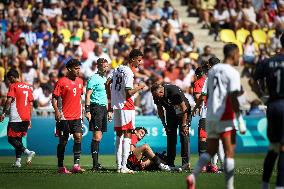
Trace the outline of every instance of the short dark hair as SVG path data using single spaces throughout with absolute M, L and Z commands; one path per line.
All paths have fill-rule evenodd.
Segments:
M 238 46 L 236 44 L 232 43 L 229 43 L 225 45 L 223 50 L 224 56 L 225 59 L 231 56 L 232 56 L 232 54 L 237 48 L 238 50 Z
M 220 63 L 220 59 L 216 58 L 218 57 L 212 56 L 214 57 L 209 58 L 208 62 L 211 67 L 219 63 Z
M 129 59 L 134 59 L 140 56 L 143 56 L 143 53 L 138 49 L 134 49 L 130 51 L 132 52 L 129 53 Z
M 19 74 L 17 70 L 15 69 L 10 69 L 7 74 L 8 75 L 6 75 L 8 79 L 10 77 L 19 78 Z
M 100 58 L 97 60 L 97 64 L 100 65 L 103 63 L 107 62 L 108 64 L 108 61 L 104 58 Z
M 284 35 L 283 31 L 280 38 L 281 45 L 283 49 L 284 47 L 284 37 L 283 33 Z
M 137 131 L 141 129 L 145 131 L 145 135 L 149 134 L 148 133 L 147 129 L 143 127 L 136 127 L 135 130 Z
M 203 71 L 202 67 L 198 67 L 195 71 L 195 75 L 198 77 L 203 75 Z
M 80 66 L 81 64 L 81 62 L 77 59 L 72 58 L 68 58 L 64 61 L 66 68 L 76 67 L 74 66 Z
M 156 83 L 152 85 L 151 89 L 151 93 L 155 93 L 158 89 L 162 87 L 162 86 L 163 85 Z

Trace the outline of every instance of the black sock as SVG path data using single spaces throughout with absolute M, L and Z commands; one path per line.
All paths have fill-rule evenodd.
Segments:
M 22 138 L 20 137 L 8 137 L 8 142 L 14 147 L 16 151 L 19 151 L 24 152 L 26 148 L 23 146 L 22 142 Z
M 284 153 L 282 150 L 279 155 L 278 164 L 277 166 L 278 172 L 276 183 L 276 186 L 282 186 L 283 188 L 284 184 Z
M 64 156 L 65 150 L 65 145 L 63 144 L 58 144 L 57 149 L 57 153 L 58 163 L 58 167 L 63 167 Z
M 205 141 L 199 141 L 198 144 L 198 149 L 199 155 L 200 157 L 202 153 L 206 153 L 207 151 L 207 142 Z
M 74 158 L 74 164 L 79 164 L 80 160 L 81 148 L 81 141 L 80 143 L 74 142 L 73 148 Z
M 271 150 L 269 151 L 268 152 L 264 161 L 263 170 L 264 168 L 263 173 L 262 180 L 263 182 L 267 182 L 268 183 L 270 179 L 274 166 L 276 160 L 278 155 L 277 153 Z
M 91 147 L 91 151 L 93 162 L 93 167 L 97 166 L 98 165 L 98 161 L 99 147 L 100 141 L 92 140 Z
M 151 160 L 152 161 L 153 161 L 155 165 L 159 166 L 161 162 L 161 161 L 158 156 L 155 155 Z

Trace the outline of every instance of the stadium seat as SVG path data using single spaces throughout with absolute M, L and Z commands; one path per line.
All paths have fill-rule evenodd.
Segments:
M 241 42 L 242 43 L 244 43 L 248 35 L 250 35 L 250 31 L 247 30 L 242 28 L 242 29 L 237 30 L 236 35 L 237 40 Z
M 234 31 L 229 29 L 224 29 L 220 31 L 220 37 L 221 41 L 227 43 L 236 41 L 236 39 Z
M 267 36 L 265 32 L 263 30 L 257 29 L 258 30 L 254 30 L 252 31 L 252 35 L 253 37 L 255 42 L 259 44 L 265 44 L 267 41 Z
M 269 30 L 268 33 L 268 37 L 271 38 L 274 36 L 275 36 L 276 30 L 272 29 L 273 30 Z
M 243 46 L 241 45 L 243 45 L 240 41 L 236 40 L 231 43 L 233 43 L 237 45 L 238 46 L 240 55 L 243 55 Z

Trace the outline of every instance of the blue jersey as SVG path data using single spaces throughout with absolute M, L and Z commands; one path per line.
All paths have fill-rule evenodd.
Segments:
M 278 99 L 284 99 L 284 54 L 278 54 L 274 56 L 261 62 L 257 65 L 254 77 L 255 80 L 262 79 L 266 78 L 266 85 L 268 89 L 269 95 L 269 100 L 272 101 Z
M 106 106 L 107 104 L 107 96 L 105 86 L 106 81 L 106 77 L 103 76 L 103 77 L 98 74 L 94 74 L 88 81 L 87 86 L 87 90 L 92 90 L 92 93 L 90 99 L 91 104 L 97 104 L 102 106 Z

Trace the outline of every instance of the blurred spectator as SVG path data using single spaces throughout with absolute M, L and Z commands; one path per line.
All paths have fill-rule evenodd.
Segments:
M 31 46 L 35 45 L 37 41 L 37 37 L 35 32 L 33 31 L 32 24 L 33 23 L 29 22 L 25 25 L 25 28 L 23 32 L 21 33 L 20 37 L 21 37 L 25 38 L 27 45 Z
M 244 23 L 244 27 L 251 30 L 255 29 L 257 26 L 258 25 L 256 20 L 257 16 L 256 18 L 256 13 L 254 7 L 252 5 L 252 1 L 250 0 L 245 0 L 244 3 L 243 10 L 242 8 Z
M 200 0 L 201 6 L 200 4 L 201 8 L 200 13 L 200 18 L 201 18 L 203 22 L 204 20 L 204 26 L 203 24 L 202 28 L 206 29 L 210 28 L 210 13 L 211 15 L 213 11 L 216 4 L 216 0 Z
M 203 53 L 199 56 L 198 60 L 198 64 L 201 65 L 202 65 L 202 62 L 207 62 L 211 57 L 215 56 L 212 52 L 212 48 L 208 45 L 206 45 L 203 50 Z
M 80 44 L 80 46 L 82 50 L 82 59 L 84 60 L 88 58 L 89 54 L 89 53 L 93 52 L 93 51 L 95 47 L 95 42 L 91 40 L 90 39 L 90 33 L 89 31 L 85 31 L 83 34 L 83 36 L 82 40 Z
M 163 7 L 162 10 L 162 17 L 166 19 L 169 19 L 172 15 L 173 10 L 174 10 L 172 6 L 170 1 L 164 1 Z
M 265 114 L 264 110 L 261 110 L 259 106 L 261 105 L 261 101 L 256 99 L 254 100 L 250 103 L 251 105 L 250 109 L 247 113 L 247 115 L 252 116 L 265 116 Z
M 25 65 L 23 65 L 22 81 L 25 82 L 26 82 L 31 85 L 33 85 L 34 81 L 34 79 L 38 77 L 38 75 L 36 71 L 33 67 L 33 62 L 30 60 L 26 60 Z
M 179 33 L 181 30 L 182 26 L 182 22 L 178 15 L 178 11 L 176 10 L 175 9 L 172 13 L 172 15 L 170 19 L 168 19 L 168 23 L 171 24 L 172 27 L 175 34 Z
M 12 43 L 15 44 L 16 44 L 17 40 L 19 39 L 20 35 L 22 32 L 21 28 L 19 28 L 18 23 L 13 22 L 11 28 L 12 29 L 9 29 L 6 33 L 6 38 L 10 38 Z
M 252 36 L 250 35 L 248 35 L 246 39 L 244 44 L 243 45 L 243 61 L 245 64 L 249 64 L 251 65 L 255 64 L 257 60 L 256 58 L 258 54 L 258 49 L 255 48 L 254 40 Z
M 142 114 L 148 116 L 155 115 L 157 110 L 157 108 L 155 104 L 154 103 L 153 97 L 150 90 L 151 87 L 153 82 L 151 79 L 148 79 L 146 82 L 146 87 L 147 85 L 146 91 L 145 89 L 141 95 L 141 102 L 142 110 Z
M 177 34 L 177 36 L 178 44 L 181 49 L 181 50 L 190 51 L 196 50 L 196 43 L 193 33 L 189 31 L 188 26 L 188 24 L 183 24 L 182 27 L 182 31 Z

